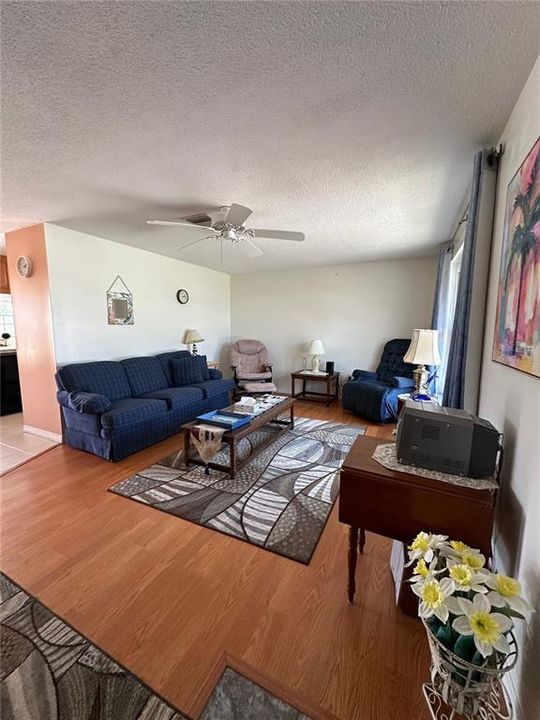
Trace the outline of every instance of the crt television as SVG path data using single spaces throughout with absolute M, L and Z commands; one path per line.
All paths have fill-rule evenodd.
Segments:
M 441 407 L 433 403 L 424 403 L 407 400 L 401 414 L 397 432 L 396 451 L 399 462 L 409 465 L 472 478 L 493 477 L 496 473 L 499 453 L 501 449 L 501 435 L 490 422 L 473 415 L 463 410 Z

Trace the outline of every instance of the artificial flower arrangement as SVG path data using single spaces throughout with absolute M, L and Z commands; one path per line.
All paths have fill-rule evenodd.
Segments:
M 476 549 L 471 548 L 462 542 L 451 540 L 446 536 L 420 532 L 409 547 L 410 564 L 414 564 L 412 581 L 412 589 L 419 598 L 419 615 L 437 640 L 455 655 L 473 665 L 485 667 L 500 667 L 515 645 L 511 633 L 515 619 L 525 619 L 532 608 L 522 596 L 519 582 L 513 578 L 488 570 L 485 566 L 485 557 Z

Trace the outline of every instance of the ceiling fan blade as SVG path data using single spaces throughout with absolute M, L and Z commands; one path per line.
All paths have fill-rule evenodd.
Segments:
M 154 220 L 147 220 L 146 223 L 151 225 L 166 226 L 176 226 L 184 228 L 189 228 L 196 229 L 200 231 L 209 232 L 216 232 L 211 228 L 205 226 L 197 225 L 189 222 L 181 221 Z
M 179 250 L 183 250 L 188 247 L 210 239 L 214 239 L 214 236 L 207 236 L 191 242 L 184 245 L 179 248 Z
M 242 226 L 245 222 L 248 217 L 252 214 L 252 210 L 244 206 L 237 204 L 233 203 L 230 207 L 226 219 L 225 217 L 225 222 L 237 226 Z
M 259 238 L 280 239 L 294 241 L 305 241 L 305 234 L 301 232 L 260 229 L 253 229 L 252 231 L 255 237 Z
M 251 257 L 258 257 L 263 255 L 263 251 L 254 244 L 249 238 L 245 237 L 243 241 L 247 244 L 244 247 L 247 255 Z

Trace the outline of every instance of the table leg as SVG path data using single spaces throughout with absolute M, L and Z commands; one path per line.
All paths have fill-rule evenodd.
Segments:
M 295 398 L 295 379 L 293 376 L 291 379 L 291 397 Z
M 357 560 L 357 552 L 359 528 L 351 526 L 349 530 L 349 540 L 348 563 L 348 586 L 347 591 L 349 604 L 353 604 L 356 587 L 355 584 L 355 576 Z
M 295 422 L 294 413 L 294 404 L 293 404 L 290 409 L 290 423 L 291 429 L 294 429 L 294 420 Z
M 229 473 L 231 478 L 234 479 L 236 474 L 236 462 L 235 441 L 232 437 L 229 443 L 230 451 L 230 471 Z
M 184 462 L 187 466 L 188 462 L 190 449 L 190 438 L 191 434 L 189 430 L 185 430 L 184 433 Z
M 358 547 L 360 554 L 363 554 L 363 552 L 365 544 L 365 530 L 362 528 L 360 528 L 359 534 Z

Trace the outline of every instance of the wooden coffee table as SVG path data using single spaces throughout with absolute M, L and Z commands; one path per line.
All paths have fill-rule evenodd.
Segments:
M 234 478 L 237 472 L 285 432 L 290 429 L 294 428 L 294 406 L 295 402 L 293 398 L 284 398 L 286 399 L 253 418 L 252 422 L 232 431 L 225 431 L 221 441 L 229 445 L 229 465 L 212 462 L 205 463 L 200 457 L 191 455 L 191 429 L 200 423 L 196 421 L 185 424 L 181 428 L 184 432 L 184 461 L 186 465 L 193 464 L 207 466 L 213 469 L 229 473 L 230 477 Z M 280 427 L 280 432 L 272 435 L 269 439 L 254 450 L 250 455 L 243 459 L 237 458 L 236 447 L 238 441 L 249 436 L 254 432 L 269 424 Z M 282 420 L 278 419 L 281 415 L 289 411 L 289 420 Z M 231 406 L 223 410 L 233 411 L 235 407 Z

